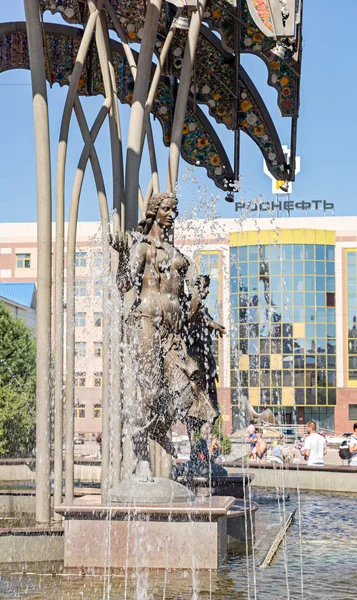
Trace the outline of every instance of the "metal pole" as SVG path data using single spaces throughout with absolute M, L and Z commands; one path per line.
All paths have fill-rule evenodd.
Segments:
M 132 229 L 136 228 L 138 217 L 138 198 L 139 176 L 141 157 L 141 150 L 143 131 L 145 124 L 145 106 L 147 95 L 149 80 L 151 74 L 152 58 L 162 2 L 162 0 L 147 0 L 147 8 L 142 42 L 139 57 L 137 69 L 137 73 L 130 116 L 127 147 L 125 188 L 125 202 L 127 214 L 127 220 L 126 229 Z
M 241 15 L 241 0 L 237 0 L 236 13 L 238 18 L 234 22 L 235 57 L 235 98 L 234 103 L 235 109 L 234 154 L 234 177 L 235 181 L 239 181 L 240 159 L 240 136 L 239 119 L 240 97 L 239 83 L 240 59 L 241 23 L 239 19 Z
M 156 68 L 145 107 L 145 129 L 143 129 L 143 133 L 140 154 L 142 153 L 145 136 L 145 130 L 147 134 L 149 155 L 150 159 L 153 183 L 153 189 L 154 193 L 158 193 L 160 189 L 154 140 L 150 118 L 150 112 L 160 77 L 162 68 L 173 39 L 173 35 L 169 39 L 168 45 L 166 40 L 162 50 L 158 64 Z M 108 13 L 113 21 L 114 27 L 122 43 L 124 51 L 134 82 L 136 81 L 137 69 L 136 61 L 127 39 L 126 35 L 112 6 L 108 0 L 105 2 Z M 160 58 L 163 53 L 163 59 Z M 148 106 L 149 97 L 150 101 Z M 140 200 L 140 191 L 139 198 Z
M 112 466 L 112 474 L 110 481 L 104 482 L 105 471 L 102 471 L 102 488 L 104 501 L 108 499 L 108 488 L 119 483 L 121 478 L 122 436 L 121 412 L 123 389 L 123 362 L 121 354 L 121 336 L 123 332 L 123 317 L 122 302 L 120 298 L 118 324 L 114 320 L 110 326 L 104 319 L 103 334 L 103 364 L 109 364 L 109 353 L 106 360 L 105 355 L 105 348 L 111 344 L 111 364 L 112 368 L 111 387 L 111 404 L 108 401 L 110 442 L 109 456 Z M 124 230 L 125 221 L 124 172 L 121 128 L 116 85 L 115 69 L 113 64 L 108 31 L 107 22 L 102 11 L 100 24 L 101 28 L 101 34 L 105 41 L 109 67 L 111 85 L 112 105 L 109 115 L 112 159 L 113 183 L 113 225 L 114 235 Z M 110 257 L 108 254 L 108 268 L 112 267 L 116 273 L 118 261 L 118 256 L 116 252 L 111 265 Z M 105 232 L 103 232 L 103 252 L 105 256 L 104 248 L 108 246 Z M 107 296 L 104 302 L 109 307 L 111 299 Z M 110 316 L 108 308 L 107 316 L 109 321 Z M 105 373 L 103 369 L 103 385 Z M 105 446 L 104 436 L 102 440 Z
M 175 193 L 177 183 L 179 163 L 182 143 L 182 133 L 186 111 L 187 103 L 197 44 L 199 37 L 201 24 L 207 0 L 199 0 L 197 11 L 192 14 L 184 55 L 181 71 L 172 129 L 169 158 L 168 179 L 167 186 L 169 191 Z
M 165 63 L 175 35 L 175 30 L 176 32 L 174 21 L 173 21 L 168 32 L 164 43 L 162 47 L 157 65 L 154 74 L 149 91 L 146 103 L 145 108 L 146 115 L 150 115 L 154 101 L 156 92 Z M 175 16 L 175 18 L 179 17 L 183 9 L 177 9 Z
M 109 285 L 107 286 L 103 300 L 103 382 L 102 405 L 102 455 L 101 488 L 102 503 L 107 503 L 109 491 L 114 482 L 119 484 L 121 461 L 121 432 L 119 408 L 120 377 L 119 352 L 120 337 L 114 334 L 114 343 L 117 347 L 113 348 L 114 354 L 113 403 L 109 406 L 109 383 L 110 339 L 110 313 L 109 309 L 110 297 Z M 109 114 L 109 118 L 112 158 L 114 203 L 120 208 L 119 203 L 124 201 L 124 181 L 121 136 L 114 69 L 110 59 L 110 49 L 107 25 L 103 13 L 101 13 L 96 30 L 96 41 L 101 67 L 106 97 L 111 97 L 111 106 Z M 103 258 L 107 255 L 109 260 L 109 250 L 107 240 L 107 233 L 103 230 Z M 118 232 L 121 226 L 118 211 L 114 225 L 114 232 Z M 107 270 L 109 267 L 109 261 L 104 263 Z M 105 281 L 109 280 L 108 273 L 106 273 Z M 108 247 L 105 253 L 105 243 Z M 109 469 L 112 462 L 113 469 Z
M 73 187 L 70 209 L 68 228 L 67 255 L 67 325 L 66 348 L 66 441 L 65 496 L 67 504 L 72 502 L 74 489 L 74 417 L 73 413 L 74 403 L 74 342 L 75 338 L 74 327 L 75 302 L 74 293 L 75 268 L 74 264 L 79 201 L 87 162 L 90 155 L 92 159 L 93 172 L 99 192 L 98 196 L 102 217 L 103 226 L 107 226 L 109 217 L 103 223 L 103 213 L 106 203 L 104 194 L 104 184 L 102 180 L 96 153 L 93 150 L 93 145 L 103 122 L 110 108 L 110 100 L 106 99 L 94 123 L 89 136 L 85 126 L 85 120 L 77 95 L 74 100 L 76 105 L 76 112 L 79 116 L 78 121 L 85 141 L 85 145 L 78 164 Z
M 37 263 L 37 385 L 36 422 L 36 520 L 40 523 L 49 523 L 51 518 L 50 495 L 50 379 L 51 357 L 51 257 L 52 231 L 50 145 L 45 66 L 42 31 L 40 20 L 38 0 L 24 0 L 32 84 L 36 156 L 37 192 L 37 250 L 38 254 Z
M 121 126 L 116 85 L 115 70 L 113 63 L 110 46 L 110 41 L 108 32 L 107 23 L 103 10 L 100 16 L 100 37 L 105 45 L 106 57 L 108 64 L 110 78 L 112 103 L 109 115 L 111 145 L 112 159 L 113 185 L 113 191 L 114 227 L 114 231 L 119 232 L 123 227 L 125 220 L 124 191 L 124 171 L 123 160 L 122 137 Z
M 59 447 L 61 443 L 61 458 L 62 456 L 62 426 L 60 432 L 60 412 L 62 408 L 63 384 L 63 337 L 64 331 L 63 327 L 64 313 L 63 301 L 64 291 L 64 230 L 65 176 L 67 149 L 69 130 L 73 107 L 77 93 L 78 84 L 88 51 L 98 15 L 98 10 L 94 10 L 90 15 L 85 29 L 71 77 L 62 118 L 59 141 L 57 162 L 56 185 L 56 312 L 55 316 L 56 328 L 56 357 L 57 363 L 55 373 L 55 402 L 57 417 L 57 424 L 55 424 L 55 454 L 56 460 L 55 479 L 56 501 L 60 503 L 62 498 L 62 466 L 60 471 Z M 66 499 L 72 499 L 73 495 L 74 465 L 74 459 L 73 432 L 70 440 L 66 435 Z M 70 411 L 70 419 L 73 419 L 73 406 L 67 406 L 70 399 L 66 398 L 66 422 Z

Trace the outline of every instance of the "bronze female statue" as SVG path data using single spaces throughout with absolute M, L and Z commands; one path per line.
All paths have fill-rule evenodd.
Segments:
M 215 322 L 209 313 L 205 304 L 205 300 L 209 293 L 210 279 L 209 275 L 200 275 L 196 280 L 188 302 L 188 317 L 185 337 L 189 354 L 197 363 L 201 372 L 205 374 L 206 389 L 213 407 L 218 411 L 218 403 L 216 382 L 218 382 L 218 372 L 215 358 L 212 351 L 212 332 L 220 337 L 226 334 L 226 330 L 224 326 Z
M 213 420 L 217 411 L 211 404 L 205 389 L 205 378 L 197 363 L 188 353 L 182 333 L 185 318 L 186 298 L 184 286 L 189 266 L 188 260 L 173 244 L 170 235 L 177 213 L 177 200 L 166 192 L 152 196 L 149 201 L 144 219 L 139 223 L 138 232 L 129 248 L 128 237 L 117 239 L 111 244 L 119 254 L 117 277 L 118 290 L 123 294 L 134 288 L 135 298 L 126 320 L 126 337 L 130 358 L 130 368 L 133 379 L 131 398 L 127 393 L 124 409 L 124 437 L 130 442 L 133 454 L 133 470 L 139 481 L 152 481 L 153 477 L 150 467 L 148 447 L 148 438 L 155 440 L 169 453 L 175 457 L 175 450 L 167 435 L 173 423 L 179 420 L 185 422 L 189 430 L 196 423 Z

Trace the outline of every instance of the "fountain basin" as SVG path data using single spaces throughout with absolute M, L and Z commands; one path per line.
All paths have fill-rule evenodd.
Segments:
M 244 498 L 245 493 L 244 489 L 251 483 L 255 476 L 251 474 L 247 475 L 237 474 L 228 474 L 221 476 L 213 475 L 210 477 L 187 477 L 179 476 L 177 479 L 178 482 L 188 486 L 193 490 L 196 495 L 201 496 L 232 496 L 240 499 Z
M 154 504 L 150 505 L 130 504 L 102 505 L 98 497 L 87 495 L 68 504 L 63 504 L 55 509 L 65 518 L 64 539 L 64 569 L 68 572 L 102 572 L 109 564 L 113 571 L 128 569 L 191 569 L 194 563 L 194 569 L 216 569 L 225 562 L 227 551 L 227 514 L 236 501 L 233 497 L 196 498 L 193 502 L 176 503 L 171 505 Z

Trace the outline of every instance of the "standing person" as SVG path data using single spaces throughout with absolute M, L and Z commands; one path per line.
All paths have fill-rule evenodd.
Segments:
M 350 449 L 351 455 L 351 456 L 348 462 L 349 467 L 350 466 L 357 466 L 357 423 L 354 423 L 353 428 L 354 432 L 350 437 L 348 441 L 349 451 Z
M 306 425 L 308 435 L 305 440 L 304 447 L 302 451 L 304 457 L 307 462 L 308 466 L 324 465 L 324 457 L 327 451 L 325 438 L 320 434 L 316 432 L 316 421 L 309 421 Z

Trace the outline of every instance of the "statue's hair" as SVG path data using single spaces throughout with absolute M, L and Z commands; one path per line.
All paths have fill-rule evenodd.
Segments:
M 168 192 L 160 192 L 162 193 L 153 194 L 149 200 L 146 209 L 144 218 L 140 220 L 137 229 L 137 231 L 145 235 L 147 235 L 155 221 L 158 210 L 161 204 L 165 199 L 174 197 Z

